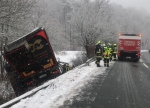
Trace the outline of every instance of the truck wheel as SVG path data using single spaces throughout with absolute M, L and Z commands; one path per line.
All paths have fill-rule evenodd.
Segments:
M 26 92 L 24 90 L 22 84 L 19 80 L 15 79 L 14 79 L 10 81 L 12 82 L 11 83 L 14 91 L 16 95 L 16 97 L 21 95 Z
M 23 88 L 22 82 L 18 77 L 18 76 L 15 71 L 10 71 L 12 72 L 7 73 L 9 79 L 12 87 L 16 96 L 16 97 L 24 93 L 25 91 L 24 90 L 24 86 Z

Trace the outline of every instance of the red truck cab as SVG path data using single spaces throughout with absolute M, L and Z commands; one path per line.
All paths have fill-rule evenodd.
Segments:
M 118 50 L 117 57 L 118 55 L 118 60 L 121 60 L 130 59 L 137 62 L 140 58 L 141 52 L 141 39 L 142 35 L 140 34 L 119 34 L 118 39 Z

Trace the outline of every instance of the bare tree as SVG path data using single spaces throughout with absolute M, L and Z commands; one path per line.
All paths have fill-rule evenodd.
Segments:
M 2 55 L 4 51 L 4 45 L 6 45 L 9 38 L 9 41 L 12 41 L 17 38 L 20 37 L 26 33 L 28 32 L 24 29 L 28 27 L 24 25 L 26 24 L 25 23 L 28 18 L 30 18 L 31 14 L 30 13 L 34 5 L 34 0 L 0 0 L 0 59 L 0 70 L 1 68 L 0 73 L 1 77 L 0 78 L 0 87 L 2 90 L 0 91 L 2 91 L 0 95 L 1 97 L 2 98 L 8 101 L 11 98 L 9 97 L 13 97 L 12 94 L 12 89 L 10 85 L 9 80 L 8 80 L 6 72 L 4 70 L 5 60 Z M 15 37 L 14 39 L 12 38 Z
M 10 38 L 14 37 L 15 35 L 16 37 L 15 39 L 20 36 L 25 35 L 23 34 L 27 33 L 27 29 L 28 27 L 23 25 L 28 25 L 24 23 L 29 19 L 31 15 L 30 13 L 33 7 L 34 7 L 35 1 L 33 0 L 1 0 L 0 2 L 0 30 L 2 33 L 2 28 L 1 26 L 4 25 L 3 29 L 6 35 L 11 36 Z
M 74 27 L 76 31 L 76 35 L 79 36 L 80 36 L 80 41 L 78 38 L 78 42 L 85 48 L 87 55 L 88 59 L 90 56 L 90 54 L 91 50 L 88 50 L 90 46 L 93 46 L 98 39 L 103 36 L 103 32 L 105 28 L 105 24 L 103 24 L 107 21 L 105 19 L 108 15 L 106 16 L 105 13 L 107 11 L 108 7 L 108 2 L 104 0 L 96 0 L 95 2 L 91 2 L 88 0 L 86 0 L 82 2 L 81 1 L 80 5 L 76 11 L 77 12 L 74 12 L 72 21 L 74 25 Z
M 31 17 L 30 23 L 30 27 L 37 27 L 41 26 L 45 28 L 48 34 L 49 38 L 54 50 L 65 50 L 67 49 L 69 44 L 67 44 L 69 39 L 68 36 L 67 24 L 68 20 L 67 12 L 67 7 L 69 7 L 65 5 L 69 2 L 60 2 L 60 0 L 47 0 L 43 1 L 38 1 L 35 8 L 33 10 L 32 19 Z M 66 10 L 64 10 L 64 6 L 65 8 Z M 65 15 L 65 20 L 64 18 Z

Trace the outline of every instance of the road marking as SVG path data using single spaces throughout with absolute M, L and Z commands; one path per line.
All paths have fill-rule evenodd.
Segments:
M 144 63 L 143 64 L 146 68 L 150 68 Z M 144 60 L 140 59 L 141 62 L 143 62 L 143 61 Z
M 148 66 L 144 63 L 143 63 L 146 68 L 148 68 Z

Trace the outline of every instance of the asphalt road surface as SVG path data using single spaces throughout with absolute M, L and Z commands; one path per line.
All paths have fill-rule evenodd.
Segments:
M 95 77 L 94 80 L 90 81 L 82 88 L 78 90 L 79 94 L 73 97 L 71 102 L 70 98 L 68 100 L 64 102 L 64 105 L 59 107 L 60 108 L 150 108 L 150 53 L 146 52 L 144 52 L 141 57 L 141 59 L 138 63 L 132 62 L 121 62 L 117 61 L 112 68 L 108 69 L 106 73 L 106 75 L 100 75 Z

